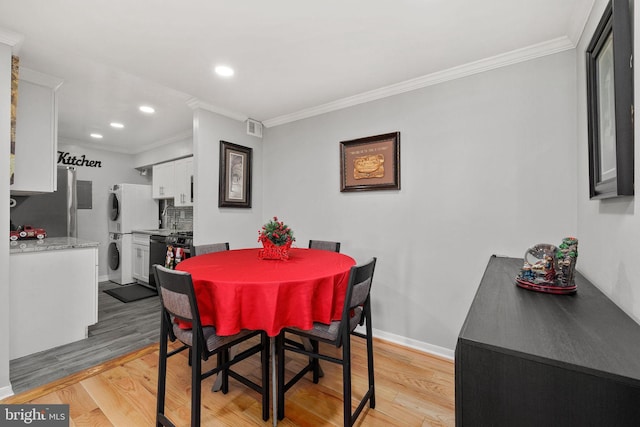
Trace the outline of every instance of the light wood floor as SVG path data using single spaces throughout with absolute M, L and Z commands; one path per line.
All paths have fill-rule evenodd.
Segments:
M 98 301 L 98 323 L 89 327 L 88 338 L 10 361 L 10 378 L 13 391 L 18 394 L 108 361 L 154 343 L 158 343 L 160 326 L 160 302 L 157 296 L 128 303 L 124 303 L 102 291 L 122 287 L 112 282 L 101 282 L 99 286 Z
M 71 426 L 155 426 L 155 411 L 158 355 L 156 343 L 134 352 L 69 376 L 5 399 L 0 403 L 70 404 Z M 454 426 L 454 362 L 375 339 L 374 345 L 376 392 L 376 409 L 364 409 L 358 420 L 358 426 Z M 286 397 L 286 418 L 277 424 L 281 426 L 339 426 L 342 422 L 342 390 L 341 367 L 327 362 L 321 362 L 325 375 L 317 385 L 306 377 L 288 391 Z M 273 421 L 263 422 L 261 416 L 260 395 L 231 379 L 229 394 L 211 393 L 213 377 L 203 381 L 202 404 L 202 426 L 271 426 Z M 169 359 L 168 370 L 166 414 L 179 426 L 189 426 L 190 414 L 190 368 L 187 362 L 187 353 L 183 352 Z M 354 338 L 352 342 L 354 405 L 366 386 L 366 352 L 362 340 Z M 252 376 L 259 383 L 259 358 L 255 356 L 235 366 L 239 372 Z M 302 356 L 287 354 L 286 367 L 293 369 L 302 365 Z M 205 368 L 216 361 L 212 360 L 204 363 Z M 334 351 L 326 345 L 322 351 Z

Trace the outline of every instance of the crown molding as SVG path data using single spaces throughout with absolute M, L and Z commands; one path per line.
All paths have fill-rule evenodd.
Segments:
M 0 43 L 13 47 L 14 54 L 18 52 L 24 40 L 24 36 L 20 34 L 4 29 L 0 28 Z
M 191 129 L 182 132 L 170 137 L 154 142 L 140 146 L 133 147 L 133 149 L 109 146 L 99 145 L 94 142 L 92 142 L 61 136 L 57 139 L 59 144 L 81 146 L 97 150 L 131 155 L 136 154 L 170 144 L 193 138 L 193 133 Z
M 196 98 L 190 98 L 186 103 L 192 110 L 201 109 L 215 113 L 235 120 L 242 122 L 246 121 L 249 117 L 246 115 L 229 110 L 210 104 L 204 102 Z
M 63 80 L 60 78 L 42 73 L 25 67 L 20 67 L 19 76 L 19 80 L 25 81 L 47 87 L 51 88 L 55 91 L 63 84 Z
M 130 150 L 120 149 L 122 148 L 107 147 L 99 145 L 94 142 L 90 142 L 82 140 L 61 136 L 58 136 L 58 150 L 62 144 L 63 145 L 77 147 L 85 147 L 94 150 L 109 152 L 114 152 L 122 154 L 133 154 Z
M 552 40 L 512 51 L 445 70 L 359 94 L 321 105 L 285 115 L 262 121 L 263 125 L 267 128 L 292 122 L 365 103 L 385 98 L 449 81 L 522 62 L 575 48 L 575 44 L 567 37 L 561 37 Z
M 134 154 L 137 154 L 142 152 L 151 150 L 162 146 L 179 142 L 186 140 L 193 140 L 193 130 L 189 129 L 167 138 L 139 147 L 136 147 L 136 150 L 131 152 Z

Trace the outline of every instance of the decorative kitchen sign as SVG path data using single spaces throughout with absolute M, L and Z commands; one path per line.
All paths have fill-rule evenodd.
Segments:
M 59 164 L 75 166 L 98 167 L 102 168 L 101 161 L 95 160 L 87 160 L 84 154 L 82 156 L 78 157 L 68 152 L 58 151 L 58 159 L 57 163 Z
M 395 132 L 374 136 L 340 142 L 341 150 L 341 192 L 353 191 L 393 189 L 400 190 L 400 132 Z

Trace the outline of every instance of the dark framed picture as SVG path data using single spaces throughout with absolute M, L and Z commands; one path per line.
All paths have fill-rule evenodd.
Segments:
M 586 51 L 587 69 L 587 90 L 590 199 L 600 199 L 634 194 L 634 159 L 632 42 L 630 5 L 628 0 L 611 0 L 608 4 Z
M 220 141 L 220 160 L 219 183 L 219 207 L 251 208 L 252 156 L 252 148 L 239 145 L 224 141 Z
M 394 132 L 385 134 L 340 142 L 341 160 L 341 192 L 376 190 L 400 190 L 400 132 Z

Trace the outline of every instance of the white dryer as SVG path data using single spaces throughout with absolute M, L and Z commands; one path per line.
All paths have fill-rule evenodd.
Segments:
M 131 233 L 133 229 L 157 229 L 159 224 L 159 214 L 158 201 L 152 198 L 152 188 L 150 185 L 130 184 L 118 184 L 111 187 L 109 191 L 108 210 L 108 231 L 111 233 Z
M 122 285 L 135 282 L 132 276 L 132 256 L 133 252 L 132 241 L 132 234 L 109 233 L 109 243 L 107 252 L 108 258 L 108 280 Z

